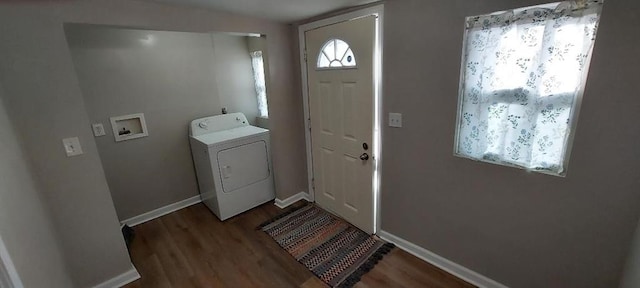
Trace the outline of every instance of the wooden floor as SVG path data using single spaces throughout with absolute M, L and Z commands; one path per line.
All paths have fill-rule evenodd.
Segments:
M 197 204 L 134 227 L 136 236 L 131 245 L 131 255 L 133 263 L 141 275 L 141 279 L 127 285 L 126 288 L 149 287 L 279 287 L 308 287 L 328 287 L 285 251 L 265 233 L 255 229 L 258 225 L 282 212 L 279 208 L 269 203 L 223 222 L 219 221 L 203 204 Z M 355 287 L 475 287 L 399 249 L 395 248 L 378 263 Z M 296 202 L 296 207 L 304 204 Z

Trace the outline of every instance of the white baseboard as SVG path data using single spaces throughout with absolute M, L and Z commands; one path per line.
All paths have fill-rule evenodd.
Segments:
M 274 204 L 278 207 L 282 209 L 283 209 L 292 204 L 300 200 L 305 200 L 308 202 L 312 202 L 312 201 L 308 193 L 307 193 L 303 191 L 294 195 L 283 200 L 276 198 Z
M 135 226 L 173 212 L 187 207 L 201 202 L 200 194 L 193 197 L 156 209 L 137 216 L 132 217 L 128 219 L 121 221 L 121 224 L 125 224 L 131 227 Z
M 393 243 L 398 247 L 403 250 L 439 268 L 457 277 L 481 288 L 506 288 L 508 287 L 495 281 L 467 268 L 438 255 L 434 253 L 386 231 L 381 230 L 376 234 L 384 240 Z
M 107 288 L 122 287 L 140 278 L 141 276 L 133 265 L 132 265 L 131 269 L 126 272 L 93 287 L 96 288 Z

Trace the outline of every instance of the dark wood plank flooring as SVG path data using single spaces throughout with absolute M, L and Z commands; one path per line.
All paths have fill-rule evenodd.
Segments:
M 256 229 L 259 224 L 283 212 L 278 208 L 269 202 L 224 222 L 219 221 L 203 204 L 197 204 L 134 227 L 136 236 L 131 245 L 131 255 L 133 263 L 141 275 L 141 279 L 127 285 L 126 288 L 150 287 L 279 287 L 297 287 L 310 288 L 327 286 L 285 251 L 266 234 Z M 355 287 L 359 288 L 374 287 L 475 287 L 397 248 L 383 258 Z M 305 205 L 300 201 L 296 206 Z

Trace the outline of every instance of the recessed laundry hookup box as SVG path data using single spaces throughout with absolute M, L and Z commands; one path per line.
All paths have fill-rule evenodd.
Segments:
M 148 136 L 148 133 L 145 120 L 143 113 L 136 113 L 138 114 L 133 114 L 121 116 L 111 117 L 110 120 L 116 142 L 134 139 L 142 137 Z

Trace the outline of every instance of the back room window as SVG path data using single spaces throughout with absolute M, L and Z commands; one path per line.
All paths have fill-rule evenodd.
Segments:
M 261 117 L 268 118 L 268 111 L 267 94 L 264 65 L 263 51 L 255 51 L 250 53 L 252 66 L 253 75 L 255 87 L 257 97 L 259 116 Z

